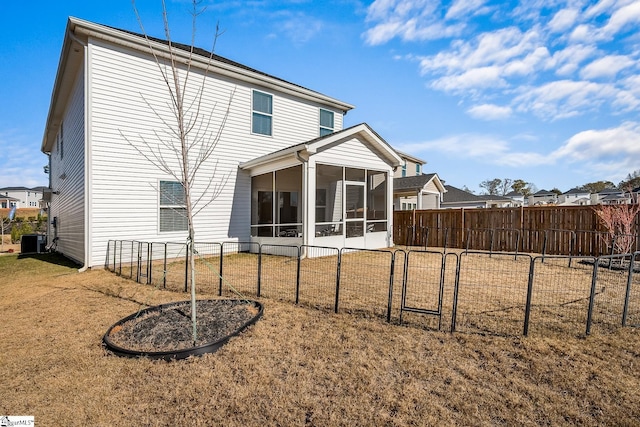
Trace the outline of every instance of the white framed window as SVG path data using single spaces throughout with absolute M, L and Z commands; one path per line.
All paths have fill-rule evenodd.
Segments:
M 187 231 L 188 226 L 186 207 L 186 201 L 184 189 L 181 183 L 176 181 L 159 181 L 159 231 L 164 232 Z
M 406 177 L 407 175 L 407 171 L 406 162 L 405 162 L 402 167 L 401 173 L 401 177 Z
M 421 174 L 421 164 L 417 163 L 416 166 L 416 176 L 422 175 Z
M 324 109 L 320 109 L 320 115 L 319 119 L 320 125 L 319 132 L 319 136 L 324 136 L 330 134 L 334 132 L 334 112 Z
M 270 136 L 272 135 L 273 119 L 273 95 L 255 90 L 252 90 L 252 133 L 257 134 Z

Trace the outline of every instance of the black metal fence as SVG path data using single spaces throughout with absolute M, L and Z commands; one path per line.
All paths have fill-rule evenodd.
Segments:
M 381 250 L 285 245 L 263 245 L 253 242 L 195 243 L 196 284 L 199 294 L 271 298 L 320 309 L 383 318 L 388 321 L 439 330 L 501 335 L 558 334 L 588 335 L 593 331 L 606 331 L 625 326 L 640 326 L 640 252 L 592 257 L 539 255 L 490 251 L 440 251 L 416 249 Z M 140 283 L 180 292 L 189 292 L 189 249 L 184 243 L 157 243 L 110 240 L 106 265 L 109 270 Z

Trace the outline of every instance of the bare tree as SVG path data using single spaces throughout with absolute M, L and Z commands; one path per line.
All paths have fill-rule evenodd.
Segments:
M 640 206 L 637 196 L 628 188 L 632 204 L 608 205 L 599 205 L 593 208 L 601 224 L 605 227 L 607 234 L 601 237 L 602 241 L 609 247 L 612 247 L 618 253 L 631 253 L 636 239 L 637 231 L 633 229 L 640 211 Z
M 217 163 L 212 157 L 225 126 L 234 92 L 230 93 L 224 114 L 220 122 L 214 125 L 214 111 L 217 105 L 208 110 L 204 108 L 203 101 L 207 79 L 212 66 L 216 42 L 221 34 L 217 25 L 207 64 L 198 81 L 196 76 L 192 79 L 195 50 L 196 20 L 204 10 L 196 0 L 192 0 L 192 35 L 186 61 L 179 56 L 184 54 L 184 47 L 177 47 L 172 40 L 165 1 L 162 1 L 162 12 L 165 38 L 164 42 L 168 49 L 168 54 L 155 47 L 154 43 L 160 40 L 150 38 L 145 30 L 134 0 L 132 0 L 133 8 L 141 30 L 157 66 L 166 89 L 167 101 L 171 114 L 167 116 L 142 93 L 140 95 L 147 106 L 159 120 L 162 129 L 154 129 L 154 138 L 150 139 L 138 134 L 136 142 L 130 137 L 120 133 L 141 155 L 161 171 L 172 177 L 181 184 L 182 194 L 172 192 L 163 196 L 175 199 L 177 204 L 184 203 L 185 209 L 177 212 L 186 217 L 188 234 L 187 239 L 187 249 L 190 255 L 189 278 L 191 294 L 191 314 L 193 343 L 197 341 L 196 312 L 195 228 L 193 219 L 200 211 L 217 198 L 229 176 L 217 177 Z M 194 184 L 202 171 L 202 166 L 209 163 L 213 171 L 206 180 L 206 188 L 199 194 L 194 193 Z M 195 91 L 188 89 L 196 87 Z

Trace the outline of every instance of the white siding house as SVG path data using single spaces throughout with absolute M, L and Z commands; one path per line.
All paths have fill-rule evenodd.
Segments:
M 343 130 L 343 117 L 351 105 L 215 55 L 212 60 L 202 51 L 190 59 L 186 50 L 173 48 L 180 64 L 191 63 L 192 72 L 186 92 L 193 100 L 201 83 L 205 79 L 202 110 L 211 124 L 202 126 L 208 140 L 220 135 L 213 155 L 203 166 L 191 190 L 196 198 L 202 197 L 195 223 L 197 241 L 258 241 L 268 238 L 299 244 L 314 244 L 315 237 L 325 237 L 320 229 L 325 222 L 333 226 L 331 242 L 338 246 L 379 247 L 390 245 L 392 185 L 393 172 L 403 162 L 393 149 L 366 124 Z M 87 267 L 104 266 L 109 240 L 186 241 L 185 223 L 179 214 L 184 206 L 169 204 L 167 194 L 180 197 L 175 177 L 160 170 L 150 159 L 159 152 L 174 168 L 178 168 L 173 153 L 157 143 L 168 135 L 172 118 L 168 103 L 168 92 L 150 49 L 163 59 L 170 54 L 165 42 L 74 18 L 69 18 L 41 150 L 50 155 L 49 243 L 55 249 Z M 323 171 L 327 165 L 342 168 L 343 177 L 317 194 L 316 185 L 318 166 Z M 328 191 L 342 202 L 329 214 L 327 206 L 317 211 L 316 197 L 327 203 Z M 348 201 L 354 202 L 354 212 L 349 211 Z

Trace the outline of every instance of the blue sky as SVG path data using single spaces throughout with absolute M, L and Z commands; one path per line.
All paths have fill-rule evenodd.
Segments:
M 428 161 L 424 172 L 437 172 L 448 184 L 480 191 L 478 184 L 492 178 L 524 179 L 540 189 L 558 188 L 563 191 L 592 181 L 609 180 L 616 184 L 640 166 L 640 0 L 560 1 L 416 0 L 336 1 L 270 0 L 206 2 L 207 10 L 199 17 L 196 46 L 210 48 L 217 21 L 224 33 L 217 43 L 215 53 L 355 105 L 345 118 L 345 126 L 367 122 L 394 147 Z M 6 1 L 0 2 L 0 88 L 0 187 L 47 185 L 47 177 L 42 170 L 48 159 L 39 151 L 68 15 L 132 31 L 140 31 L 130 0 L 35 1 L 24 4 Z M 191 36 L 189 0 L 167 0 L 173 39 L 188 43 Z M 138 0 L 137 5 L 148 34 L 163 37 L 160 0 Z

